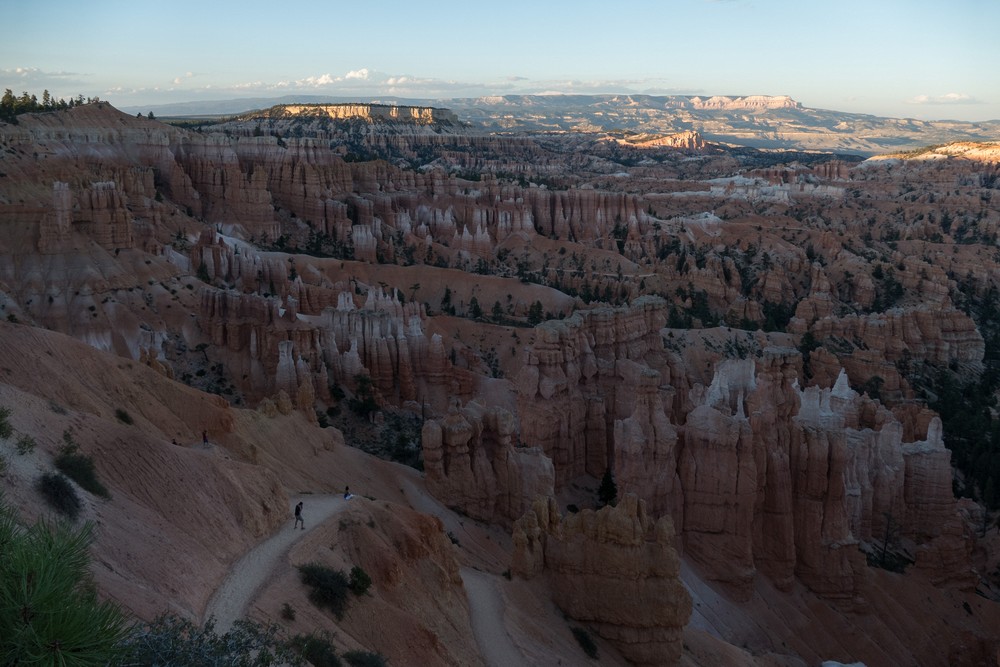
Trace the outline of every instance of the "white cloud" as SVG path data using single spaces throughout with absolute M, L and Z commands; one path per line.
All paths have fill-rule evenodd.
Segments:
M 416 76 L 406 73 L 387 73 L 369 68 L 359 68 L 342 74 L 324 73 L 309 75 L 301 78 L 276 81 L 257 80 L 210 87 L 216 94 L 227 90 L 239 96 L 262 95 L 278 92 L 284 95 L 297 93 L 320 94 L 342 97 L 372 98 L 385 97 L 426 99 L 512 94 L 564 94 L 568 93 L 647 94 L 693 94 L 700 91 L 680 90 L 665 87 L 667 82 L 662 78 L 602 80 L 534 80 L 521 76 L 507 76 L 491 81 L 472 81 L 450 80 Z M 210 86 L 186 89 L 195 95 L 208 93 Z M 185 77 L 178 77 L 173 80 L 174 85 L 180 85 Z
M 980 104 L 980 101 L 967 94 L 950 92 L 942 95 L 928 95 L 924 94 L 915 96 L 906 102 L 910 104 L 927 105 L 966 104 Z
M 16 67 L 12 68 L 0 68 L 0 83 L 15 80 L 27 82 L 35 85 L 52 81 L 64 81 L 81 75 L 76 73 L 63 71 L 53 72 L 45 71 L 35 67 Z
M 320 87 L 330 85 L 342 79 L 332 77 L 330 74 L 324 74 L 317 77 L 310 77 L 295 83 L 297 83 L 301 86 L 312 87 Z

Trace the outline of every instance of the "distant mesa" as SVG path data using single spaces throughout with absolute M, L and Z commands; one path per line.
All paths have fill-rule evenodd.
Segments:
M 752 95 L 739 97 L 715 96 L 708 98 L 695 97 L 689 98 L 692 108 L 702 110 L 731 110 L 798 109 L 802 108 L 800 103 L 787 96 Z
M 370 122 L 401 122 L 421 124 L 458 124 L 459 120 L 451 110 L 424 106 L 389 105 L 356 103 L 345 103 L 341 104 L 291 104 L 275 106 L 268 110 L 268 117 L 326 117 L 336 120 L 347 120 L 358 119 Z

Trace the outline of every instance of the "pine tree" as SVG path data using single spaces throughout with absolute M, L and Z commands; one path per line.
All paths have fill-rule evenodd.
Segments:
M 616 504 L 617 498 L 617 486 L 615 482 L 610 468 L 607 468 L 602 478 L 598 491 L 598 498 L 601 505 L 603 506 Z
M 527 320 L 529 324 L 533 326 L 539 324 L 543 319 L 543 307 L 540 301 L 536 300 L 529 308 Z
M 87 551 L 92 539 L 92 523 L 75 530 L 69 524 L 40 521 L 27 529 L 18 524 L 10 510 L 0 503 L 0 665 L 72 665 L 82 667 L 114 664 L 128 630 L 125 614 L 114 603 L 99 601 L 89 575 L 90 560 Z

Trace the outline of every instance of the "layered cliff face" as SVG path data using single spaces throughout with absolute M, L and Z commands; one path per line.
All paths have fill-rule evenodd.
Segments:
M 333 105 L 286 105 L 270 109 L 271 115 L 282 115 L 299 116 L 322 115 L 336 120 L 351 119 L 359 119 L 367 121 L 397 121 L 423 123 L 458 123 L 456 115 L 446 109 L 439 109 L 427 107 L 380 105 L 370 104 L 335 104 Z
M 629 309 L 600 309 L 576 315 L 566 320 L 546 323 L 537 330 L 534 346 L 527 352 L 523 368 L 516 379 L 522 438 L 543 448 L 555 465 L 557 485 L 561 486 L 573 478 L 586 474 L 600 476 L 609 465 L 609 427 L 613 419 L 627 417 L 633 409 L 631 392 L 638 380 L 647 355 L 663 351 L 659 331 L 665 322 L 667 305 L 661 300 L 646 296 Z
M 537 448 L 518 447 L 515 418 L 503 408 L 487 408 L 472 402 L 460 411 L 455 405 L 441 420 L 426 420 L 421 434 L 425 468 L 429 490 L 452 507 L 475 519 L 508 526 L 525 513 L 535 498 L 551 496 L 554 491 L 554 477 L 552 461 Z
M 547 572 L 555 603 L 571 618 L 587 624 L 616 647 L 633 665 L 675 665 L 682 655 L 682 631 L 692 612 L 691 596 L 680 582 L 680 560 L 672 544 L 674 533 L 672 521 L 667 516 L 654 521 L 647 513 L 644 502 L 630 494 L 616 507 L 606 507 L 597 512 L 588 509 L 562 518 L 552 502 L 540 500 L 514 525 L 512 573 L 528 578 Z

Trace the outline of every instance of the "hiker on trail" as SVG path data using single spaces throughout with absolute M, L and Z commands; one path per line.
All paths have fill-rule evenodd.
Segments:
M 302 511 L 303 503 L 300 501 L 295 507 L 294 511 L 295 521 L 293 525 L 293 531 L 300 523 L 302 524 L 301 529 L 304 530 L 304 521 L 302 517 Z
M 353 496 L 352 495 L 349 490 L 349 486 L 345 486 L 344 497 L 344 499 L 349 499 Z

